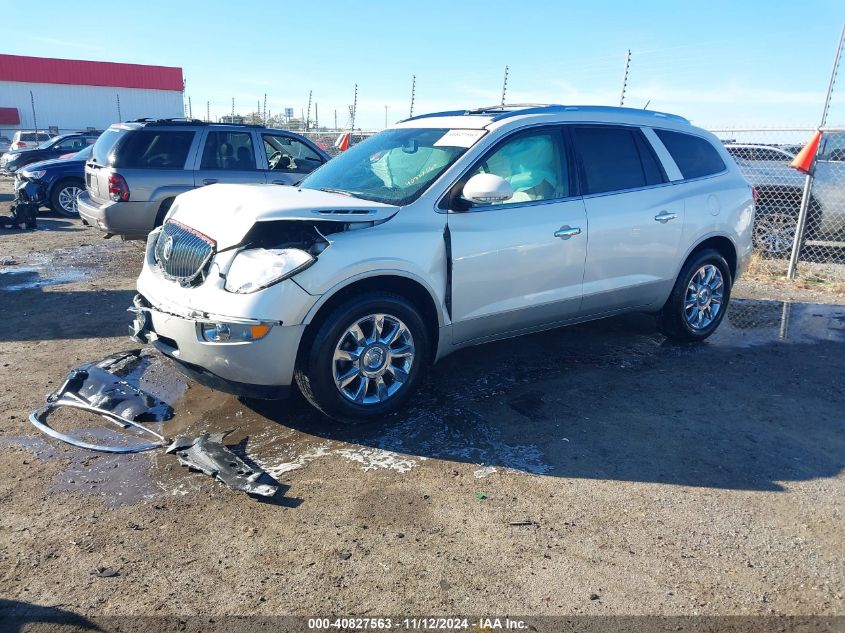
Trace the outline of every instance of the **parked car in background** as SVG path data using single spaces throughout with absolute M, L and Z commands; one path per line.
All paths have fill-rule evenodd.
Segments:
M 37 132 L 30 130 L 20 130 L 15 132 L 11 140 L 10 149 L 15 150 L 22 149 L 33 148 L 44 142 L 49 140 L 53 136 L 46 132 Z
M 725 145 L 725 149 L 733 157 L 743 174 L 755 188 L 758 194 L 754 227 L 754 245 L 764 253 L 773 257 L 789 257 L 793 246 L 805 183 L 805 175 L 789 166 L 795 155 L 788 150 L 776 146 L 734 143 Z M 832 134 L 826 150 L 824 146 L 820 149 L 816 165 L 816 178 L 809 204 L 805 235 L 805 240 L 833 241 L 845 238 L 845 190 L 838 184 L 840 180 L 832 177 L 831 171 L 840 152 Z
M 462 347 L 631 311 L 657 312 L 661 330 L 674 340 L 701 341 L 714 332 L 726 314 L 732 286 L 750 261 L 754 191 L 716 137 L 679 116 L 628 108 L 553 106 L 499 106 L 426 115 L 405 120 L 342 153 L 294 187 L 216 185 L 178 195 L 164 224 L 150 235 L 134 304 L 136 340 L 147 340 L 200 382 L 235 393 L 268 398 L 283 396 L 295 380 L 304 396 L 323 412 L 339 418 L 384 416 L 406 402 L 429 364 Z
M 0 156 L 0 170 L 10 174 L 24 166 L 35 162 L 57 158 L 64 154 L 77 152 L 94 143 L 101 132 L 83 132 L 60 135 L 52 138 L 31 149 L 11 150 Z
M 264 183 L 286 185 L 294 184 L 329 160 L 329 156 L 309 140 L 292 132 L 251 125 L 211 124 L 196 120 L 167 119 L 163 120 L 142 120 L 112 125 L 97 141 L 85 169 L 86 190 L 78 199 L 79 214 L 85 223 L 98 228 L 109 235 L 120 235 L 125 238 L 142 238 L 162 223 L 176 196 L 191 189 L 218 183 Z
M 85 164 L 92 152 L 94 146 L 90 145 L 67 158 L 61 158 L 30 164 L 17 171 L 15 177 L 15 192 L 26 189 L 27 199 L 48 207 L 58 214 L 71 217 L 77 217 L 77 198 L 84 189 Z
M 5 151 L 10 148 L 11 144 L 11 139 L 10 139 L 6 136 L 0 136 L 0 151 L 6 152 Z

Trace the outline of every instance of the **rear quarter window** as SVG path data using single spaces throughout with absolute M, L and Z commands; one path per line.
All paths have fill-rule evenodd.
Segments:
M 655 129 L 655 132 L 675 162 L 684 179 L 697 178 L 712 175 L 724 171 L 726 166 L 718 152 L 708 141 L 700 137 L 684 133 L 665 130 Z
M 129 133 L 116 150 L 115 167 L 147 169 L 168 169 L 179 170 L 184 168 L 195 133 L 191 131 L 177 130 L 140 130 Z
M 109 128 L 98 137 L 93 147 L 91 159 L 95 162 L 101 165 L 105 165 L 109 164 L 109 153 L 119 139 L 129 133 L 129 130 L 114 128 Z

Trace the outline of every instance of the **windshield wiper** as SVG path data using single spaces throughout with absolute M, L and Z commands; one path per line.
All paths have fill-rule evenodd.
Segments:
M 325 192 L 336 193 L 350 197 L 359 197 L 348 191 L 338 189 L 330 188 L 318 188 L 318 190 Z

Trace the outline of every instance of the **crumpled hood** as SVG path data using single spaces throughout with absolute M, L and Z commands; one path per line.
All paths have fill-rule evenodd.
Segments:
M 178 196 L 174 203 L 175 211 L 172 218 L 202 233 L 216 241 L 218 250 L 239 244 L 256 222 L 290 219 L 295 220 L 332 221 L 347 223 L 384 221 L 396 214 L 400 207 L 353 198 L 341 194 L 281 185 L 245 184 L 216 184 L 192 190 Z

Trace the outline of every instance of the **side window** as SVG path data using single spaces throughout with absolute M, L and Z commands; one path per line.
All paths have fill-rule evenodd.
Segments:
M 635 128 L 606 126 L 573 126 L 572 133 L 576 151 L 580 158 L 584 172 L 586 194 L 593 194 L 637 188 L 660 183 L 666 180 L 661 167 L 650 146 L 640 130 Z
M 183 169 L 194 137 L 194 132 L 169 130 L 165 131 L 154 131 L 140 130 L 128 134 L 124 142 L 116 149 L 117 155 L 115 163 L 116 167 L 130 168 L 171 169 L 177 170 Z
M 267 157 L 269 170 L 307 174 L 323 164 L 322 158 L 307 145 L 296 139 L 283 135 L 263 134 L 263 141 L 264 147 Z
M 55 149 L 60 150 L 68 151 L 79 150 L 83 148 L 83 140 L 78 137 L 73 138 L 65 139 L 55 145 Z
M 204 146 L 201 160 L 200 169 L 207 170 L 236 170 L 243 171 L 256 169 L 256 165 L 252 137 L 251 133 L 234 131 L 210 131 L 207 136 Z
M 721 157 L 717 151 L 708 141 L 703 138 L 684 133 L 665 130 L 655 129 L 656 133 L 674 160 L 685 179 L 696 178 L 711 175 L 724 171 L 726 167 Z
M 515 193 L 512 198 L 497 205 L 509 205 L 533 201 L 563 198 L 569 195 L 568 179 L 561 144 L 561 134 L 554 129 L 526 134 L 519 134 L 514 138 L 507 140 L 486 157 L 469 173 L 468 178 L 480 173 L 490 173 L 501 177 L 510 183 Z

